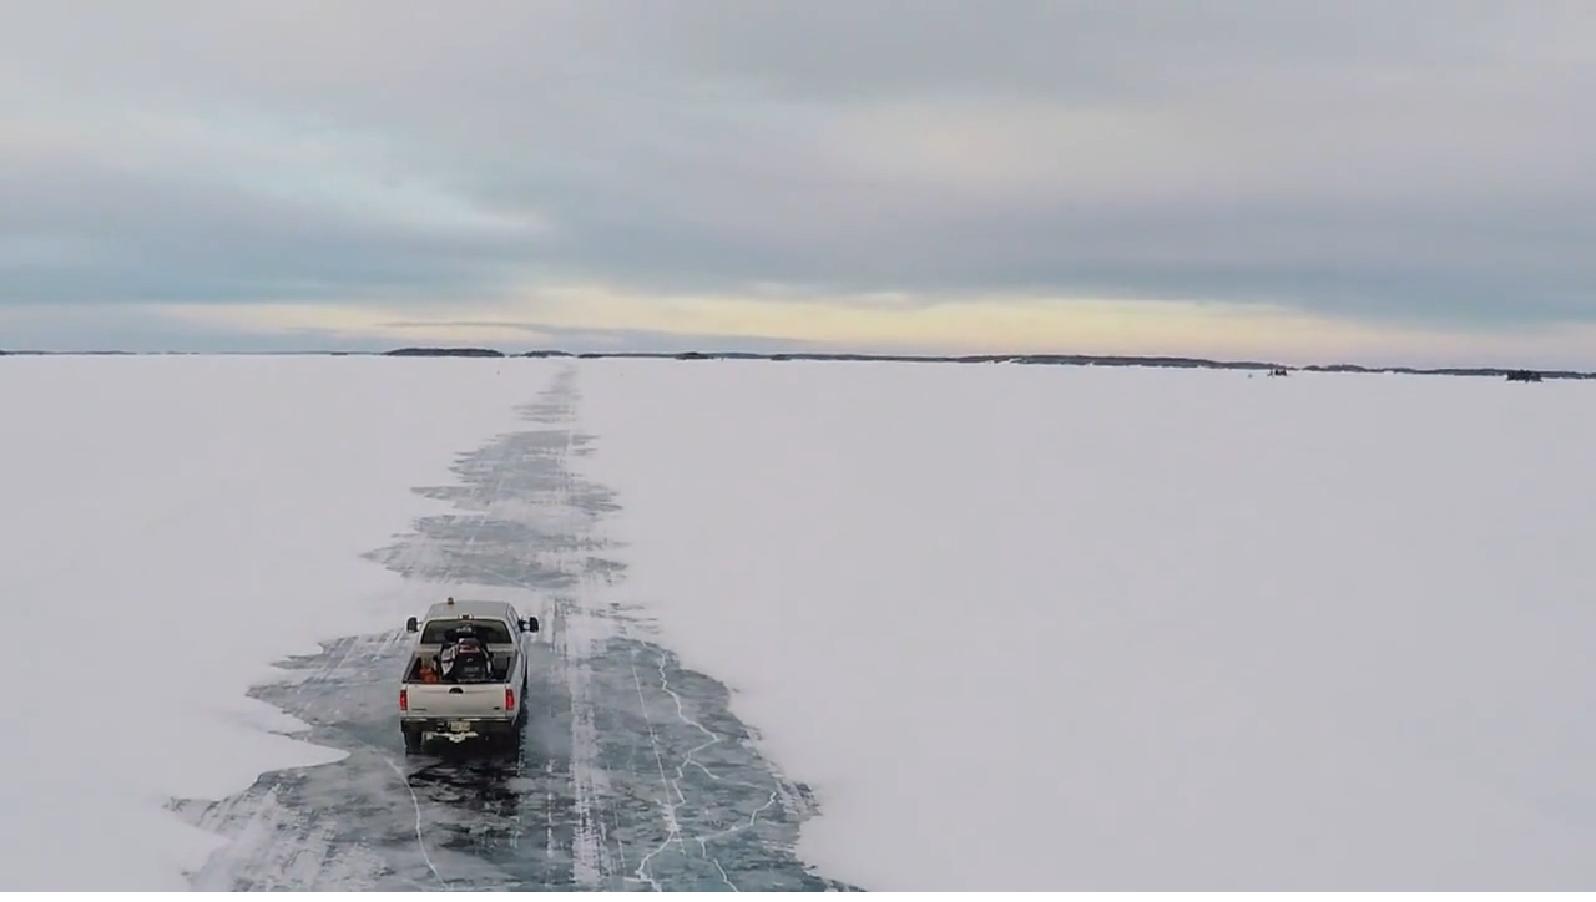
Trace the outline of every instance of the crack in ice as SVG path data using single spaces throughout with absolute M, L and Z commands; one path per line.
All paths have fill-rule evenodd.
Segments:
M 687 803 L 680 786 L 688 767 L 695 767 L 713 781 L 762 790 L 763 786 L 736 780 L 729 781 L 695 758 L 698 753 L 722 741 L 726 737 L 709 729 L 699 721 L 687 715 L 681 695 L 671 687 L 668 674 L 669 653 L 662 651 L 657 658 L 661 689 L 672 698 L 678 719 L 684 724 L 696 729 L 710 738 L 688 751 L 676 769 L 676 776 L 670 783 L 679 800 L 678 805 Z M 739 887 L 732 881 L 717 857 L 709 854 L 708 845 L 755 826 L 761 814 L 773 807 L 778 801 L 780 790 L 779 784 L 770 789 L 766 801 L 752 812 L 746 821 L 713 833 L 691 837 L 698 843 L 702 856 L 715 866 L 723 882 L 734 891 L 740 891 Z M 669 844 L 669 837 L 660 850 Z
M 679 840 L 680 831 L 675 815 L 677 805 L 669 801 L 668 794 L 670 783 L 666 776 L 657 736 L 651 718 L 649 718 L 634 657 L 631 668 L 641 712 L 647 726 L 662 785 L 667 789 L 667 795 L 663 801 L 663 817 L 667 830 L 667 836 L 659 846 L 645 855 L 641 860 L 636 874 L 639 879 L 647 882 L 654 891 L 663 891 L 663 888 L 648 869 L 653 858 L 667 848 L 673 840 Z
M 689 750 L 676 768 L 676 777 L 670 782 L 681 804 L 686 804 L 686 798 L 680 786 L 688 766 L 695 766 L 716 781 L 722 779 L 701 763 L 695 760 L 697 753 L 722 741 L 720 736 L 686 715 L 681 696 L 670 686 L 667 668 L 668 655 L 662 651 L 658 657 L 658 669 L 661 689 L 673 699 L 678 719 L 687 725 L 695 728 L 707 736 L 708 740 Z M 713 863 L 725 884 L 735 891 L 739 888 L 730 880 L 718 858 L 709 854 L 705 838 L 695 836 L 701 851 L 701 856 Z
M 414 830 L 418 847 L 424 862 L 441 887 L 447 888 L 448 884 L 440 874 L 430 856 L 423 837 L 423 816 L 418 797 L 405 774 L 391 759 L 384 756 L 383 759 L 405 786 L 411 798 L 415 812 L 415 819 Z

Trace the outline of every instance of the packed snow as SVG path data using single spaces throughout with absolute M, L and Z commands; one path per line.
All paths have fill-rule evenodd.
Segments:
M 448 481 L 453 456 L 514 425 L 515 409 L 546 384 L 553 370 L 538 362 L 307 357 L 6 358 L 0 358 L 0 405 L 7 433 L 0 450 L 4 487 L 0 529 L 7 564 L 0 571 L 0 600 L 6 617 L 7 728 L 0 753 L 0 885 L 6 889 L 178 889 L 218 842 L 164 810 L 173 798 L 215 798 L 244 789 L 264 770 L 331 760 L 336 754 L 276 734 L 296 726 L 273 707 L 244 696 L 250 685 L 274 676 L 269 665 L 287 654 L 316 650 L 316 640 L 389 629 L 434 598 L 359 555 L 383 544 L 436 504 L 409 493 L 410 486 Z
M 739 689 L 733 705 L 789 773 L 816 786 L 822 814 L 805 826 L 799 853 L 822 874 L 876 889 L 1288 888 L 1588 888 L 1596 883 L 1596 624 L 1591 401 L 1596 384 L 1525 385 L 1465 378 L 1298 374 L 1281 380 L 1231 371 L 826 363 L 601 361 L 582 369 L 583 417 L 599 439 L 591 475 L 617 489 L 624 511 L 613 520 L 630 568 L 625 600 L 648 607 L 683 660 Z

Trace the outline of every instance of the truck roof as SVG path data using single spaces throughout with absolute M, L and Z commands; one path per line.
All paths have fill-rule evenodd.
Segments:
M 503 602 L 472 600 L 455 600 L 451 603 L 447 602 L 431 605 L 423 620 L 428 621 L 443 619 L 470 618 L 496 618 L 505 620 L 513 623 L 518 618 L 515 610 L 510 604 Z

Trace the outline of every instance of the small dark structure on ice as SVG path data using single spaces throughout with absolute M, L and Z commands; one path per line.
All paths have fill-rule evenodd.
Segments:
M 1528 370 L 1512 370 L 1507 373 L 1506 378 L 1508 382 L 1542 382 L 1542 374 L 1536 371 Z

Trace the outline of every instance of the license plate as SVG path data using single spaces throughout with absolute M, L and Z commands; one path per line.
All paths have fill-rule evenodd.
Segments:
M 448 727 L 451 732 L 468 732 L 472 731 L 472 722 L 465 720 L 455 720 L 448 723 Z

